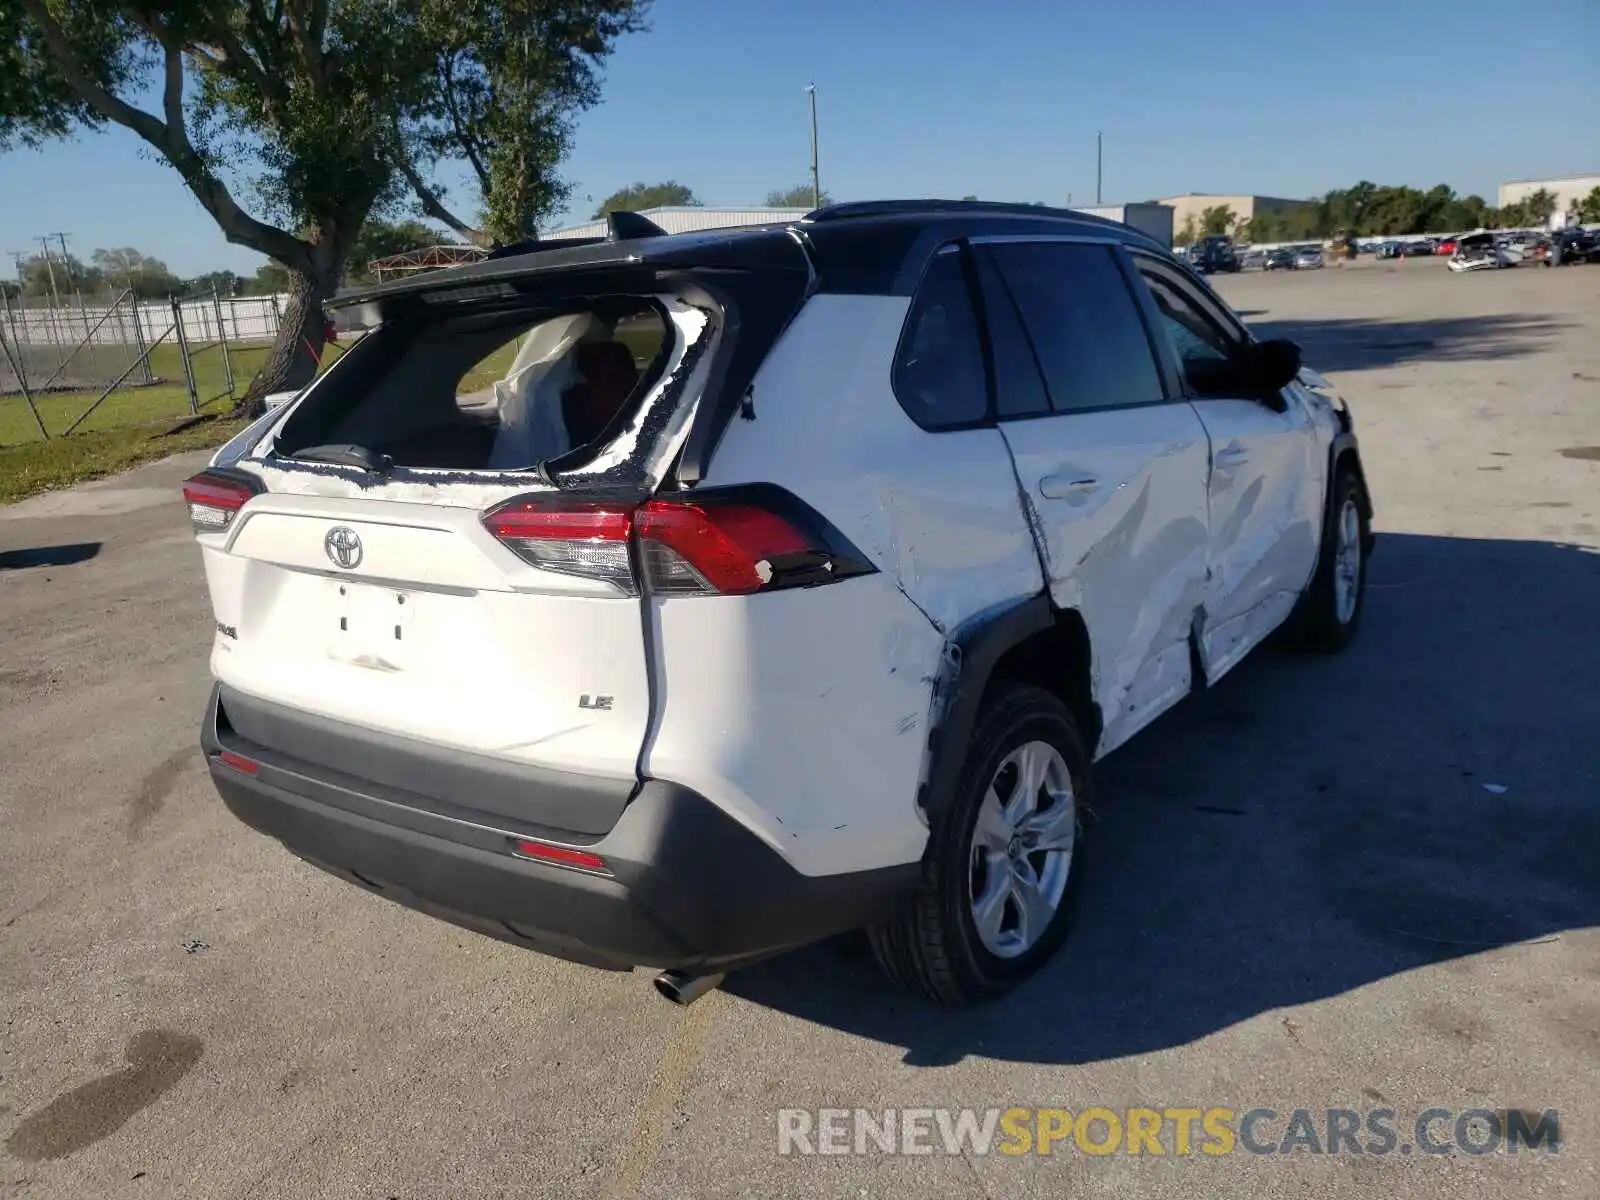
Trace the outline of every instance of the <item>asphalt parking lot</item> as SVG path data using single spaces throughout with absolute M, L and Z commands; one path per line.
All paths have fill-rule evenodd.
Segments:
M 954 1196 L 1503 1197 L 1600 1195 L 1600 341 L 1600 267 L 1452 275 L 1427 262 L 1221 279 L 1217 286 L 1256 326 L 1297 338 L 1354 405 L 1381 531 L 1362 637 L 1349 655 L 1327 661 L 1264 652 L 1107 760 L 1078 930 L 1054 964 L 1016 996 L 982 1010 L 949 1014 L 894 993 L 850 943 L 816 948 L 746 971 L 688 1011 L 661 1002 L 643 974 L 611 975 L 541 958 L 428 920 L 328 878 L 232 820 L 214 796 L 195 746 L 212 620 L 177 489 L 193 457 L 0 511 L 0 1195 L 25 1197 Z M 1559 1111 L 1559 1154 L 1087 1155 L 1064 1144 L 1051 1155 L 778 1155 L 778 1109 L 1015 1106 L 1275 1109 L 1274 1140 L 1292 1110 L 1394 1108 L 1402 1133 L 1424 1108 Z

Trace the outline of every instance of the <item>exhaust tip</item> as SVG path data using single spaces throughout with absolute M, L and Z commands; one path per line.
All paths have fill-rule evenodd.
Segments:
M 719 986 L 726 976 L 722 973 L 696 974 L 678 971 L 664 971 L 655 978 L 652 983 L 658 993 L 676 1005 L 686 1007 Z

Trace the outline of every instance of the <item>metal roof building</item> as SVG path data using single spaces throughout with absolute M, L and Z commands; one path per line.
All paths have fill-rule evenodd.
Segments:
M 802 208 L 724 208 L 675 206 L 646 209 L 640 213 L 667 232 L 673 234 L 711 229 L 770 224 L 797 221 L 811 210 Z M 588 237 L 604 237 L 608 233 L 604 219 L 560 229 L 541 235 L 541 240 L 557 240 Z
M 1564 177 L 1510 181 L 1500 184 L 1498 191 L 1498 206 L 1503 207 L 1522 202 L 1541 189 L 1552 193 L 1556 200 L 1556 211 L 1561 214 L 1575 207 L 1592 190 L 1600 187 L 1600 173 Z

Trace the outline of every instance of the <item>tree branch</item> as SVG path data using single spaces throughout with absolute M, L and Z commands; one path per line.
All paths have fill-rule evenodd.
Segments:
M 408 159 L 403 155 L 397 155 L 395 165 L 408 182 L 420 201 L 425 214 L 441 222 L 476 245 L 487 245 L 488 238 L 484 231 L 471 227 L 457 217 L 445 207 L 437 193 L 429 187 Z
M 123 101 L 96 82 L 82 66 L 69 39 L 40 0 L 21 0 L 23 8 L 38 26 L 66 82 L 100 117 L 131 130 L 160 152 L 179 171 L 191 193 L 213 217 L 229 242 L 246 246 L 296 268 L 309 260 L 309 245 L 281 229 L 251 217 L 237 206 L 225 184 L 208 169 L 188 138 L 183 119 L 182 98 L 183 69 L 181 52 L 176 45 L 162 40 L 165 53 L 163 99 L 166 122 Z
M 451 122 L 466 158 L 478 177 L 481 189 L 487 194 L 491 186 L 489 174 L 479 154 L 476 138 L 470 134 L 462 117 L 455 97 L 454 58 L 452 54 L 445 57 L 440 68 L 443 79 L 443 92 Z
M 323 57 L 319 38 L 314 39 L 310 33 L 316 22 L 315 13 L 308 19 L 303 2 L 299 4 L 290 2 L 283 5 L 294 41 L 310 77 L 320 91 L 325 83 Z

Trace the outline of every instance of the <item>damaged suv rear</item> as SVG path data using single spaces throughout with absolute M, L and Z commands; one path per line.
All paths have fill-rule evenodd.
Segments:
M 1287 343 L 1258 344 L 1195 275 L 1126 226 L 1028 207 L 912 202 L 826 208 L 792 225 L 668 237 L 623 217 L 605 242 L 527 248 L 355 297 L 370 333 L 307 392 L 233 441 L 185 488 L 215 610 L 214 689 L 201 736 L 216 785 L 233 813 L 313 863 L 389 898 L 512 942 L 601 967 L 663 967 L 662 991 L 687 1001 L 729 968 L 841 931 L 864 927 L 889 973 L 935 998 L 960 1003 L 1003 991 L 1036 969 L 1067 933 L 1090 765 L 1287 622 L 1310 644 L 1342 647 L 1358 624 L 1371 513 L 1348 411 Z

